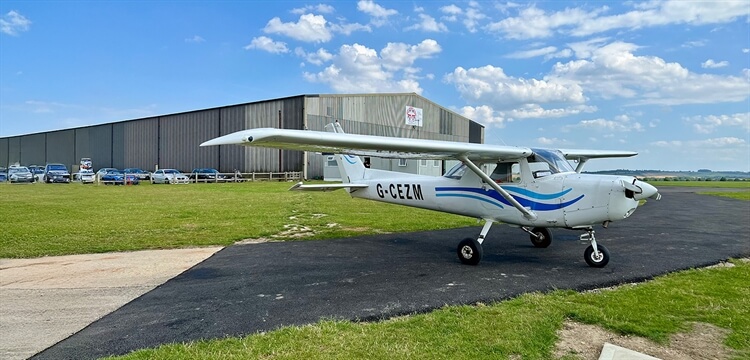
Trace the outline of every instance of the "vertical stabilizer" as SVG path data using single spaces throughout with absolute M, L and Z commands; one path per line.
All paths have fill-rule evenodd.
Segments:
M 339 154 L 334 154 L 342 179 L 342 183 L 351 183 L 363 179 L 365 174 L 366 169 L 359 156 Z M 341 126 L 338 122 L 332 123 L 325 126 L 325 131 L 342 134 L 344 136 L 346 136 Z

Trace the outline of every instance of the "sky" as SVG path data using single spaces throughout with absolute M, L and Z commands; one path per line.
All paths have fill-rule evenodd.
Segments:
M 599 149 L 638 151 L 638 157 L 590 161 L 586 170 L 630 169 L 750 171 L 750 1 L 551 1 L 529 2 L 472 1 L 268 1 L 4 1 L 0 2 L 0 137 L 47 131 L 306 94 L 365 93 L 415 93 L 485 125 L 485 143 L 534 147 Z

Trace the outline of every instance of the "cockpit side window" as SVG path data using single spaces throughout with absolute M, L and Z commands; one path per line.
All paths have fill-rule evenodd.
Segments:
M 520 167 L 518 163 L 512 162 L 498 162 L 494 170 L 490 176 L 496 183 L 516 183 L 520 182 L 521 178 L 520 171 Z

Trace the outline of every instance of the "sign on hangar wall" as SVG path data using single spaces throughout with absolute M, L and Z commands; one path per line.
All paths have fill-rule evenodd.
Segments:
M 422 127 L 423 115 L 423 111 L 421 108 L 417 108 L 410 106 L 406 106 L 405 113 L 405 117 L 406 125 L 413 126 L 417 126 Z

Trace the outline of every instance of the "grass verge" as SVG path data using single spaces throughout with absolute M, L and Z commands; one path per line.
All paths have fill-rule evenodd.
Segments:
M 117 186 L 70 184 L 0 184 L 0 258 L 13 258 L 150 249 L 163 249 L 193 246 L 228 245 L 241 239 L 269 237 L 276 239 L 319 239 L 378 233 L 443 229 L 475 225 L 475 219 L 442 213 L 352 198 L 343 191 L 328 193 L 286 191 L 292 183 L 257 182 L 251 183 L 160 185 Z
M 275 359 L 385 359 L 402 358 L 449 359 L 489 359 L 506 358 L 551 359 L 558 332 L 566 318 L 601 326 L 618 333 L 641 336 L 664 344 L 672 334 L 689 330 L 692 322 L 709 323 L 731 331 L 724 344 L 735 350 L 736 358 L 748 358 L 750 351 L 750 290 L 746 283 L 750 276 L 750 262 L 732 261 L 735 266 L 692 270 L 663 276 L 649 282 L 594 292 L 557 291 L 546 295 L 537 293 L 524 295 L 518 298 L 489 305 L 448 307 L 426 314 L 404 317 L 373 323 L 358 323 L 343 321 L 323 321 L 314 325 L 284 328 L 271 332 L 236 338 L 167 345 L 154 349 L 139 350 L 120 359 L 237 359 L 252 358 Z M 565 358 L 576 358 L 573 353 Z

